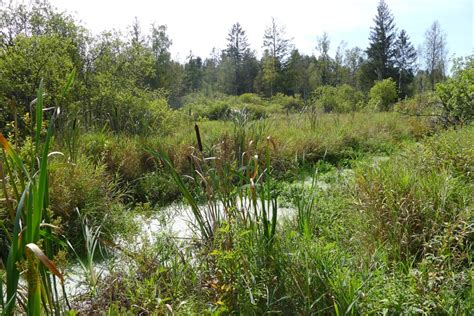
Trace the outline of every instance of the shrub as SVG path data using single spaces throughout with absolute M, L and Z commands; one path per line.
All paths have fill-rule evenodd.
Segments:
M 443 121 L 446 125 L 450 125 L 471 122 L 474 118 L 474 55 L 470 55 L 465 62 L 460 61 L 454 66 L 454 76 L 445 82 L 441 83 L 436 86 L 436 95 L 441 99 Z
M 394 110 L 405 114 L 414 115 L 427 114 L 432 114 L 435 109 L 436 102 L 439 102 L 435 94 L 431 92 L 425 92 L 417 95 L 413 97 L 404 99 L 398 102 L 394 106 Z
M 337 87 L 329 86 L 323 86 L 316 89 L 313 93 L 313 103 L 315 103 L 317 107 L 321 108 L 325 112 L 336 112 L 341 113 L 355 111 L 361 108 L 363 104 L 364 97 L 362 93 L 356 90 L 352 87 L 346 84 Z
M 82 140 L 82 150 L 86 156 L 90 158 L 95 164 L 100 163 L 104 159 L 108 149 L 111 144 L 111 136 L 105 133 L 99 133 L 92 133 L 86 134 L 81 136 Z
M 391 78 L 380 81 L 377 81 L 374 86 L 370 89 L 369 96 L 369 105 L 372 109 L 382 111 L 386 111 L 390 110 L 392 105 L 394 104 L 398 97 L 397 92 L 396 84 Z
M 136 91 L 135 94 L 125 94 L 119 98 L 118 102 L 123 104 L 120 109 L 111 114 L 111 126 L 114 131 L 121 132 L 126 132 L 138 134 L 160 133 L 161 134 L 168 132 L 171 127 L 169 123 L 172 118 L 173 113 L 169 108 L 167 98 L 164 92 L 160 91 L 152 93 L 140 91 Z
M 195 118 L 206 118 L 210 120 L 226 120 L 230 112 L 230 108 L 227 102 L 220 100 L 215 100 L 211 103 L 203 104 L 193 104 L 186 106 L 185 110 L 189 111 Z
M 134 189 L 134 194 L 137 199 L 143 201 L 151 202 L 152 204 L 165 205 L 170 203 L 176 200 L 180 197 L 180 193 L 179 189 L 170 177 L 161 173 L 159 171 L 155 172 L 148 173 L 139 178 L 136 185 Z
M 109 172 L 115 175 L 116 174 L 120 175 L 121 179 L 127 181 L 132 181 L 140 177 L 144 171 L 144 167 L 142 163 L 142 158 L 144 151 L 137 139 L 129 137 L 118 137 L 113 139 L 113 141 L 109 143 L 105 156 L 105 162 Z
M 186 107 L 192 105 L 207 105 L 212 102 L 216 100 L 221 100 L 226 98 L 227 96 L 225 94 L 218 92 L 212 91 L 214 92 L 209 93 L 205 93 L 199 92 L 190 93 L 182 97 L 182 103 L 184 107 Z
M 79 249 L 83 246 L 82 242 L 83 238 L 81 227 L 81 221 L 76 210 L 77 207 L 81 214 L 87 217 L 90 223 L 94 226 L 102 225 L 102 231 L 109 236 L 111 236 L 120 231 L 126 223 L 123 219 L 122 214 L 124 209 L 120 203 L 120 195 L 113 180 L 106 172 L 104 165 L 95 165 L 83 156 L 79 156 L 76 164 L 66 163 L 59 161 L 51 164 L 50 179 L 50 187 L 51 211 L 54 218 L 60 218 L 64 229 L 64 233 L 67 239 L 75 246 Z
M 281 93 L 278 93 L 270 100 L 271 104 L 278 105 L 279 109 L 290 110 L 301 110 L 303 106 L 303 104 L 301 100 L 292 96 L 287 96 Z
M 238 97 L 240 101 L 240 102 L 250 104 L 262 104 L 263 102 L 260 96 L 256 94 L 250 93 L 244 93 Z
M 265 118 L 267 115 L 266 109 L 261 105 L 253 104 L 249 104 L 251 105 L 247 105 L 241 109 L 246 112 L 248 117 L 252 120 L 257 120 Z

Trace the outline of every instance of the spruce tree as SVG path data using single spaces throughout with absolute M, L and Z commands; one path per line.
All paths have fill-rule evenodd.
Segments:
M 413 81 L 414 77 L 414 73 L 416 65 L 417 54 L 415 49 L 411 43 L 408 35 L 407 35 L 405 30 L 402 30 L 399 34 L 396 41 L 396 56 L 395 65 L 397 69 L 398 73 L 398 92 L 400 97 L 406 97 L 408 94 L 408 85 Z
M 377 14 L 374 19 L 375 25 L 371 30 L 369 39 L 370 43 L 367 52 L 368 59 L 375 72 L 377 80 L 381 80 L 389 77 L 393 75 L 394 66 L 396 32 L 394 22 L 394 18 L 387 5 L 384 0 L 380 0 L 377 9 Z
M 249 48 L 248 40 L 244 30 L 238 22 L 232 26 L 227 38 L 228 45 L 227 43 L 227 48 L 224 53 L 229 57 L 233 59 L 236 63 L 240 63 L 244 55 L 248 52 Z
M 253 87 L 253 81 L 258 71 L 258 65 L 254 55 L 250 48 L 247 37 L 240 23 L 235 23 L 228 34 L 227 41 L 227 48 L 223 53 L 223 60 L 229 60 L 232 64 L 233 74 L 231 80 L 228 84 L 230 87 L 229 92 L 232 94 L 240 94 L 246 92 L 251 92 Z

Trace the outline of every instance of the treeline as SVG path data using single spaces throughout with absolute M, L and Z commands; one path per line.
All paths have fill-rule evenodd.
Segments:
M 318 56 L 301 54 L 293 45 L 283 26 L 273 19 L 265 31 L 262 43 L 263 56 L 259 59 L 249 43 L 243 26 L 236 22 L 229 30 L 226 48 L 220 51 L 215 48 L 207 59 L 190 54 L 184 64 L 172 60 L 170 52 L 172 42 L 165 25 L 152 24 L 148 30 L 142 30 L 136 18 L 126 34 L 110 30 L 94 37 L 68 13 L 59 12 L 46 1 L 38 1 L 31 5 L 2 4 L 0 15 L 0 127 L 5 128 L 8 122 L 15 122 L 17 126 L 25 123 L 31 110 L 30 104 L 41 79 L 44 79 L 48 104 L 54 106 L 63 101 L 60 92 L 72 70 L 76 71 L 75 88 L 62 110 L 81 119 L 86 127 L 107 125 L 114 131 L 134 131 L 155 123 L 169 104 L 174 107 L 182 105 L 183 96 L 197 92 L 210 96 L 221 93 L 235 95 L 254 93 L 269 98 L 279 93 L 300 98 L 306 103 L 314 92 L 332 91 L 330 87 L 344 86 L 343 93 L 354 95 L 367 94 L 376 81 L 392 78 L 396 85 L 398 98 L 402 99 L 417 92 L 434 89 L 436 83 L 444 79 L 447 60 L 446 37 L 437 21 L 427 30 L 422 57 L 418 55 L 406 31 L 397 31 L 393 16 L 385 2 L 380 0 L 370 33 L 370 43 L 368 48 L 348 48 L 342 42 L 334 56 L 330 56 L 330 37 L 325 33 L 318 38 L 316 45 Z M 417 67 L 417 60 L 425 60 L 421 66 Z

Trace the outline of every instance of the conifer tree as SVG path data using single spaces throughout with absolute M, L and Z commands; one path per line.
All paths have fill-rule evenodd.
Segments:
M 367 52 L 368 59 L 375 72 L 377 80 L 381 80 L 389 77 L 393 75 L 393 69 L 395 55 L 396 51 L 395 48 L 396 34 L 393 16 L 384 0 L 380 0 L 377 9 L 377 14 L 374 19 L 375 25 L 371 30 L 369 39 L 370 43 Z
M 411 43 L 408 35 L 407 35 L 405 30 L 402 30 L 399 34 L 396 41 L 396 54 L 395 65 L 397 69 L 398 73 L 398 92 L 400 97 L 406 97 L 408 94 L 408 87 L 409 83 L 413 81 L 414 77 L 414 73 L 416 65 L 417 54 L 415 49 Z
M 253 86 L 253 80 L 256 75 L 258 66 L 254 55 L 250 48 L 247 37 L 240 23 L 235 23 L 228 34 L 227 41 L 227 48 L 223 53 L 223 60 L 228 59 L 232 63 L 233 75 L 230 84 L 231 88 L 229 92 L 233 94 L 240 94 L 246 92 L 250 92 Z

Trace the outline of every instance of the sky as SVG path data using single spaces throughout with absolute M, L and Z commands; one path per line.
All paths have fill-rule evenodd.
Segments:
M 334 54 L 341 41 L 345 41 L 348 49 L 355 46 L 365 49 L 368 45 L 368 38 L 375 14 L 378 0 L 239 0 L 230 1 L 224 0 L 132 0 L 49 0 L 53 5 L 74 15 L 81 23 L 95 34 L 107 30 L 116 29 L 126 32 L 137 16 L 144 31 L 148 31 L 151 23 L 167 25 L 169 35 L 173 43 L 171 50 L 173 59 L 183 62 L 192 50 L 195 56 L 208 57 L 213 48 L 222 49 L 226 48 L 226 37 L 232 25 L 238 21 L 245 30 L 252 48 L 260 57 L 262 50 L 262 40 L 264 31 L 274 17 L 278 25 L 285 26 L 287 36 L 299 51 L 306 54 L 317 54 L 315 48 L 318 37 L 327 32 L 331 41 L 331 53 Z M 410 37 L 415 48 L 419 48 L 424 40 L 424 33 L 434 21 L 438 20 L 447 37 L 449 56 L 464 56 L 474 53 L 474 0 L 385 0 L 395 19 L 397 30 L 405 29 Z

